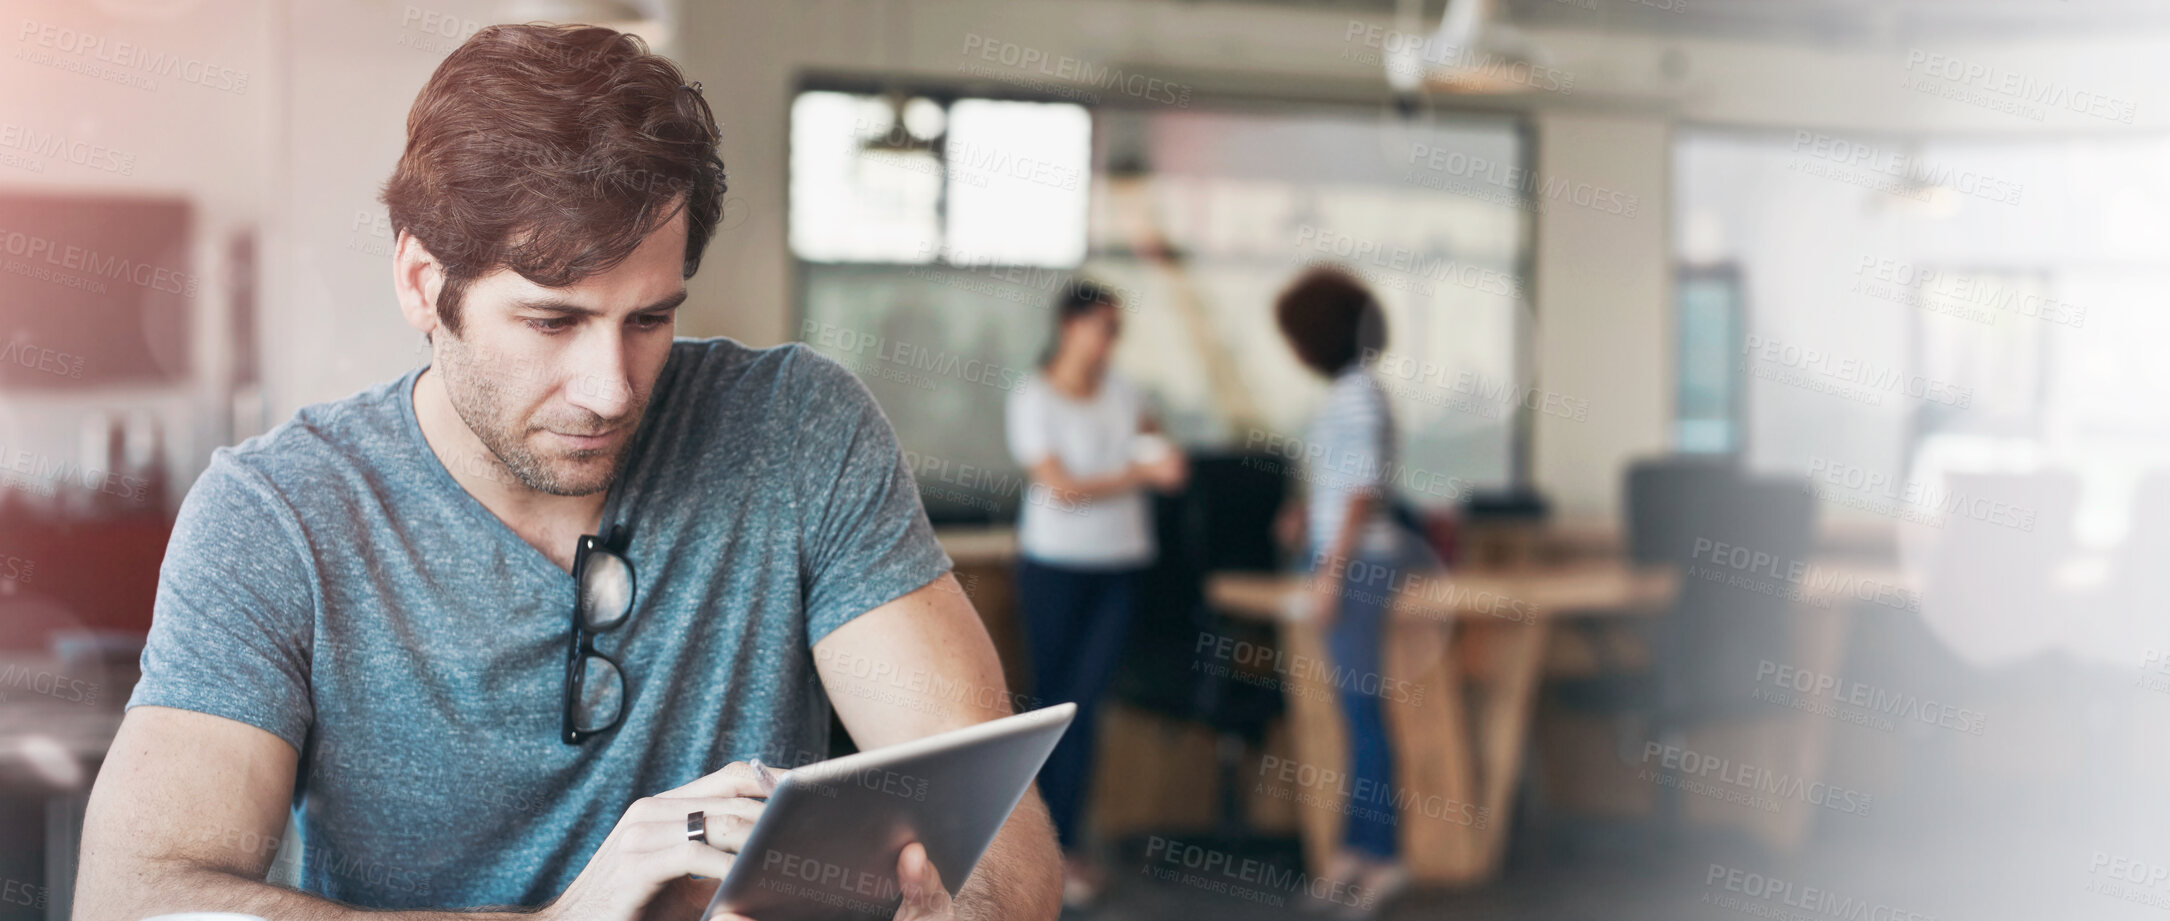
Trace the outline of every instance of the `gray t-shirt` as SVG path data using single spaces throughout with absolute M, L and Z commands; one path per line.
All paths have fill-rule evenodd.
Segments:
M 158 705 L 214 714 L 268 730 L 300 752 L 293 809 L 303 833 L 302 888 L 343 902 L 382 909 L 541 905 L 571 883 L 630 803 L 752 756 L 791 766 L 826 753 L 829 708 L 810 649 L 838 625 L 937 579 L 951 563 L 934 539 L 890 425 L 859 380 L 834 362 L 798 344 L 757 351 L 728 340 L 677 341 L 659 379 L 618 490 L 637 587 L 635 613 L 596 644 L 623 665 L 629 687 L 623 725 L 575 748 L 559 736 L 574 581 L 462 489 L 425 442 L 412 407 L 414 373 L 339 401 L 309 407 L 271 432 L 218 452 L 183 504 L 161 572 L 155 614 L 131 706 Z

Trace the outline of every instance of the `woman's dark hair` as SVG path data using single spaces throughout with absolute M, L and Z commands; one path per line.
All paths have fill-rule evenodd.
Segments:
M 1375 298 L 1361 282 L 1340 267 L 1320 265 L 1306 270 L 1279 295 L 1274 308 L 1278 325 L 1301 362 L 1321 374 L 1332 377 L 1359 360 L 1367 358 L 1386 346 L 1387 332 L 1383 311 Z
M 1055 301 L 1055 316 L 1047 343 L 1038 360 L 1038 366 L 1044 369 L 1053 359 L 1060 344 L 1062 333 L 1069 323 L 1104 307 L 1120 307 L 1122 302 L 1116 294 L 1104 286 L 1086 279 L 1075 279 L 1063 286 Z
M 647 235 L 682 211 L 688 216 L 683 275 L 691 278 L 718 223 L 725 187 L 717 124 L 705 99 L 673 62 L 649 52 L 641 38 L 602 27 L 533 24 L 484 27 L 447 56 L 418 95 L 408 116 L 406 146 L 382 194 L 394 232 L 410 232 L 443 266 L 445 277 L 435 308 L 447 329 L 458 335 L 462 295 L 470 281 L 504 266 L 539 285 L 561 288 L 614 267 L 633 252 Z

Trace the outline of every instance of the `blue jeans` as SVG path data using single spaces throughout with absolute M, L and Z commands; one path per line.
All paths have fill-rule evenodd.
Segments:
M 1040 707 L 1068 702 L 1077 704 L 1077 715 L 1041 770 L 1039 782 L 1065 852 L 1075 851 L 1081 840 L 1080 812 L 1087 795 L 1094 761 L 1097 704 L 1112 681 L 1131 619 L 1139 569 L 1094 570 L 1052 565 L 1025 558 L 1019 561 L 1017 587 L 1034 679 L 1034 694 Z
M 1393 860 L 1398 852 L 1394 754 L 1383 716 L 1383 700 L 1390 687 L 1383 675 L 1382 640 L 1386 624 L 1387 600 L 1412 569 L 1428 565 L 1419 551 L 1396 554 L 1360 554 L 1344 569 L 1341 597 L 1336 618 L 1327 633 L 1328 652 L 1341 679 L 1336 682 L 1336 696 L 1345 721 L 1350 748 L 1350 798 L 1343 842 L 1348 849 L 1381 860 Z M 1306 558 L 1316 563 L 1321 555 L 1315 550 Z

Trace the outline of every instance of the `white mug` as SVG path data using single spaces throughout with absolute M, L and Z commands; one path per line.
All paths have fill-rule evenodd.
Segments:
M 1132 439 L 1132 458 L 1135 462 L 1147 464 L 1158 463 L 1174 451 L 1173 446 L 1165 437 L 1155 434 L 1139 434 Z

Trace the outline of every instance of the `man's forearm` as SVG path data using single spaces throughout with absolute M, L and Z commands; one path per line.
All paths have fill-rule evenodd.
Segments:
M 1062 883 L 1061 856 L 1055 844 L 1051 820 L 1036 787 L 1025 796 L 986 851 L 965 886 L 959 892 L 953 908 L 959 921 L 1051 921 L 1060 915 Z
M 281 921 L 472 921 L 528 921 L 529 916 L 521 912 L 385 911 L 356 908 L 283 887 L 208 868 L 153 865 L 132 878 L 131 885 L 112 886 L 92 885 L 89 876 L 78 889 L 75 917 L 87 921 L 135 921 L 160 914 L 187 911 L 233 912 Z

